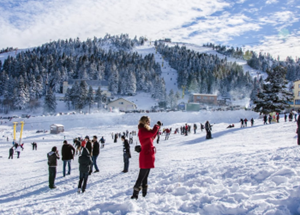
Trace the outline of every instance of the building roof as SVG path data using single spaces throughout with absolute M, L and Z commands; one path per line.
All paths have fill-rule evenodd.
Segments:
M 63 127 L 63 125 L 61 124 L 53 124 L 50 126 Z
M 123 100 L 129 103 L 131 103 L 131 104 L 136 106 L 136 104 L 123 98 L 119 98 L 109 103 L 108 104 L 108 105 L 116 102 L 116 101 Z

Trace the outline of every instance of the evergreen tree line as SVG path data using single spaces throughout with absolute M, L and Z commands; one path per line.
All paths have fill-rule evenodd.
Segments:
M 95 96 L 94 94 L 92 86 L 88 86 L 87 82 L 83 80 L 79 82 L 77 80 L 72 87 L 73 88 L 68 88 L 67 91 L 65 95 L 65 102 L 69 110 L 72 109 L 81 110 L 85 108 L 86 107 L 90 108 L 88 109 L 90 110 L 94 104 L 97 104 L 97 109 L 101 108 L 101 105 L 103 101 L 102 91 L 100 85 L 95 92 Z
M 269 53 L 265 54 L 264 55 L 261 51 L 258 55 L 256 52 L 247 50 L 248 51 L 243 52 L 242 48 L 236 47 L 238 48 L 234 48 L 232 47 L 228 48 L 225 46 L 217 45 L 210 43 L 203 45 L 205 47 L 210 47 L 217 51 L 218 52 L 227 56 L 242 59 L 247 60 L 247 64 L 254 69 L 256 69 L 265 72 L 270 71 L 277 67 L 281 66 L 286 68 L 287 69 L 286 74 L 286 79 L 289 81 L 294 81 L 300 79 L 300 59 L 298 58 L 294 59 L 290 57 L 286 57 L 285 61 L 280 60 L 279 56 L 278 55 L 277 59 L 273 58 Z
M 177 70 L 178 74 L 178 78 L 177 82 L 179 88 L 185 87 L 187 89 L 192 93 L 208 93 L 210 94 L 215 93 L 222 96 L 234 96 L 237 91 L 239 95 L 249 96 L 250 93 L 253 87 L 253 80 L 249 73 L 249 72 L 244 73 L 242 66 L 235 63 L 227 62 L 227 59 L 221 59 L 216 55 L 210 55 L 193 51 L 188 49 L 184 46 L 179 47 L 178 45 L 171 47 L 166 46 L 164 43 L 156 43 L 157 49 L 169 63 L 171 67 Z
M 54 93 L 62 92 L 63 82 L 70 79 L 89 80 L 104 80 L 108 81 L 109 90 L 114 94 L 132 95 L 139 91 L 151 93 L 153 97 L 165 100 L 165 84 L 161 76 L 161 68 L 159 64 L 155 62 L 153 53 L 143 57 L 135 52 L 130 51 L 134 46 L 143 44 L 145 40 L 143 37 L 131 39 L 125 34 L 118 36 L 113 36 L 107 35 L 102 39 L 95 38 L 82 42 L 78 39 L 60 40 L 48 43 L 30 50 L 24 51 L 17 54 L 16 57 L 10 56 L 2 63 L 0 60 L 0 96 L 4 97 L 3 101 L 7 109 L 25 109 L 37 103 L 41 97 L 46 95 L 47 88 Z

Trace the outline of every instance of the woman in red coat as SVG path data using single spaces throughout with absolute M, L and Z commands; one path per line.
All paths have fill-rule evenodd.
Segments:
M 153 145 L 153 140 L 154 140 L 159 129 L 161 125 L 161 121 L 158 121 L 156 125 L 151 130 L 150 123 L 150 118 L 147 116 L 142 116 L 139 122 L 138 128 L 139 130 L 138 135 L 141 146 L 141 151 L 139 157 L 139 165 L 140 169 L 138 178 L 135 184 L 133 194 L 130 199 L 138 199 L 138 195 L 140 190 L 142 189 L 143 198 L 144 197 L 145 197 L 147 193 L 148 184 L 147 183 L 148 176 L 151 168 L 154 168 L 155 156 L 156 149 Z

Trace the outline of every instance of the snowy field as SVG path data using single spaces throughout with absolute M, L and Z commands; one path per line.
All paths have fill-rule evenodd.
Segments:
M 263 125 L 257 114 L 249 111 L 229 111 L 225 112 L 186 113 L 182 112 L 156 113 L 149 114 L 152 120 L 152 124 L 158 120 L 162 121 L 165 127 L 177 128 L 186 122 L 191 123 L 203 123 L 208 119 L 214 124 L 212 133 L 213 139 L 205 140 L 205 134 L 198 129 L 196 134 L 191 133 L 188 137 L 177 134 L 171 134 L 170 139 L 166 141 L 162 139 L 160 144 L 155 144 L 157 149 L 156 158 L 156 168 L 150 171 L 148 195 L 144 198 L 140 195 L 138 200 L 131 200 L 132 189 L 138 174 L 138 155 L 131 146 L 131 159 L 128 173 L 123 174 L 122 142 L 113 143 L 109 133 L 137 130 L 137 124 L 141 114 L 123 114 L 119 113 L 66 116 L 56 117 L 36 117 L 25 120 L 24 138 L 25 148 L 19 159 L 8 160 L 8 150 L 12 143 L 5 140 L 8 135 L 11 142 L 12 124 L 0 126 L 1 137 L 0 141 L 1 173 L 0 214 L 11 215 L 52 214 L 56 215 L 77 214 L 91 215 L 102 214 L 208 214 L 258 214 L 277 215 L 300 214 L 300 150 L 296 144 L 297 140 L 295 132 L 296 122 L 283 122 L 267 125 Z M 47 154 L 53 146 L 57 146 L 60 152 L 64 135 L 69 142 L 74 137 L 87 135 L 105 136 L 107 143 L 101 151 L 98 161 L 100 172 L 91 175 L 88 180 L 87 191 L 83 194 L 76 194 L 79 173 L 78 168 L 78 156 L 72 162 L 72 171 L 70 176 L 62 177 L 62 161 L 58 160 L 56 183 L 57 189 L 52 190 L 48 189 L 48 177 Z M 35 133 L 37 129 L 48 129 L 52 122 L 64 124 L 66 129 L 64 134 L 53 135 L 40 133 Z M 255 117 L 255 127 L 240 128 L 238 120 L 247 117 Z M 38 151 L 32 151 L 30 142 L 37 141 Z M 236 127 L 231 129 L 225 129 L 229 123 L 235 123 Z

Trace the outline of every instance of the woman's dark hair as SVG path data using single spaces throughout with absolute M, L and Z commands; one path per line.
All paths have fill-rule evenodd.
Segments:
M 56 152 L 57 151 L 57 147 L 55 145 L 52 149 L 53 152 Z

